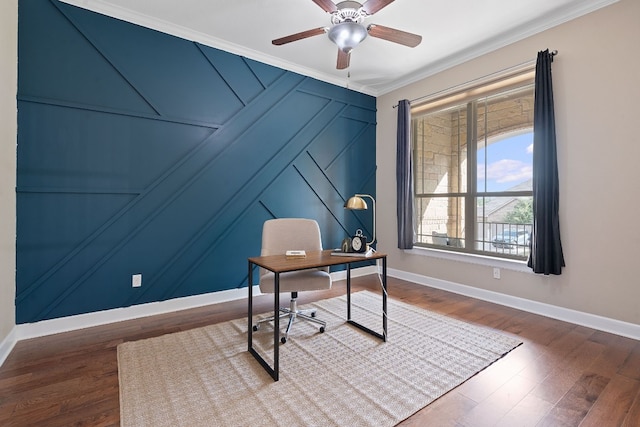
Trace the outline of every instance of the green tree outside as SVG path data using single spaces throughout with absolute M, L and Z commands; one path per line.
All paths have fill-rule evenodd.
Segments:
M 522 199 L 517 202 L 513 210 L 508 213 L 505 217 L 505 222 L 512 224 L 533 224 L 533 202 L 531 198 Z

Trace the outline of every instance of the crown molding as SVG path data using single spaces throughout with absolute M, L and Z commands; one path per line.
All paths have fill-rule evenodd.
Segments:
M 593 0 L 580 2 L 578 6 L 566 7 L 562 11 L 557 11 L 552 15 L 542 16 L 528 25 L 501 34 L 489 40 L 469 48 L 459 53 L 443 59 L 428 67 L 424 68 L 392 82 L 387 85 L 378 88 L 378 96 L 385 94 L 434 75 L 512 44 L 565 23 L 602 8 L 618 2 L 620 0 Z M 553 50 L 553 46 L 547 46 L 540 49 L 548 48 Z M 534 52 L 531 59 L 535 61 Z
M 181 26 L 125 8 L 111 4 L 102 0 L 58 0 L 64 3 L 154 30 L 221 50 L 306 76 L 342 87 L 346 86 L 343 78 L 337 78 L 297 64 L 289 62 L 237 44 L 233 43 Z M 373 96 L 377 96 L 370 88 L 350 82 L 349 89 Z
M 385 84 L 374 87 L 350 82 L 348 88 L 372 96 L 380 96 L 448 69 L 569 21 L 619 1 L 620 0 L 581 0 L 554 12 L 540 17 L 534 21 L 511 31 L 503 33 L 491 39 L 471 47 L 459 53 L 445 58 L 433 64 Z M 342 87 L 346 86 L 344 79 L 333 76 L 250 49 L 212 36 L 122 7 L 111 4 L 104 0 L 60 0 L 61 2 L 108 16 L 225 51 L 280 68 Z

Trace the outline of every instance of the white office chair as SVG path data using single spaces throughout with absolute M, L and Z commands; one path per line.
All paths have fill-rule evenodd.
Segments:
M 285 218 L 266 221 L 263 226 L 261 256 L 285 254 L 286 250 L 296 250 L 315 251 L 322 250 L 321 236 L 319 227 L 316 220 L 296 218 Z M 304 270 L 284 273 L 280 274 L 279 288 L 281 292 L 291 292 L 290 308 L 280 308 L 278 315 L 282 317 L 289 316 L 289 321 L 284 335 L 281 339 L 282 344 L 286 343 L 290 331 L 294 322 L 298 318 L 311 321 L 320 325 L 320 332 L 324 332 L 327 323 L 315 317 L 315 310 L 297 310 L 297 295 L 299 291 L 325 290 L 331 288 L 332 283 L 328 268 L 315 268 Z M 259 285 L 262 293 L 274 293 L 274 273 L 261 268 Z M 274 320 L 274 316 L 259 320 L 252 329 L 256 332 L 262 323 Z

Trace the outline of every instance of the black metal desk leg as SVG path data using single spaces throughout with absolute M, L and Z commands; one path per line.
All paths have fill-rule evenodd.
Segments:
M 252 313 L 252 289 L 253 285 L 252 264 L 250 260 L 248 263 L 248 350 L 251 351 L 252 347 L 252 334 L 253 330 Z
M 253 284 L 252 277 L 253 263 L 249 262 L 249 275 L 248 318 L 248 350 L 254 357 L 272 377 L 274 381 L 278 381 L 279 371 L 279 318 L 278 314 L 279 308 L 279 274 L 275 272 L 275 283 L 274 304 L 275 309 L 274 328 L 274 358 L 273 369 L 266 361 L 253 347 L 252 339 L 253 329 L 253 321 L 252 316 L 253 312 L 252 307 L 253 302 L 252 291 Z
M 383 256 L 382 261 L 382 273 L 383 295 L 383 341 L 387 342 L 386 341 L 387 335 L 387 258 Z
M 272 376 L 274 381 L 278 381 L 279 373 L 279 329 L 280 325 L 279 306 L 279 294 L 280 292 L 279 287 L 279 283 L 280 273 L 275 272 L 274 279 L 274 365 L 273 369 L 274 371 Z
M 351 264 L 347 262 L 347 276 L 346 280 L 347 294 L 347 321 L 351 320 L 351 278 L 350 274 L 351 268 Z
M 386 312 L 387 308 L 386 289 L 386 258 L 383 258 L 383 280 L 382 305 L 383 315 L 382 313 L 383 321 L 383 332 L 382 334 L 372 330 L 356 321 L 351 319 L 351 298 L 350 267 L 350 263 L 347 263 L 347 323 L 348 323 L 360 329 L 385 341 L 387 332 L 386 328 L 387 326 Z

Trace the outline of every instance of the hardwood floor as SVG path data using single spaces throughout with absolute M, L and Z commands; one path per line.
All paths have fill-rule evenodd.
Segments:
M 389 277 L 389 294 L 393 298 L 469 322 L 487 326 L 519 336 L 525 342 L 508 355 L 400 424 L 406 426 L 640 426 L 640 342 L 591 329 L 395 279 Z M 0 426 L 119 426 L 119 403 L 116 348 L 120 343 L 198 327 L 246 316 L 246 304 L 243 300 L 106 325 L 19 342 L 0 369 Z M 300 293 L 299 303 L 303 303 L 344 294 L 344 282 L 337 282 L 331 291 Z M 353 279 L 353 290 L 376 289 L 378 285 L 375 275 Z M 255 298 L 255 312 L 268 312 L 272 301 L 268 295 Z

